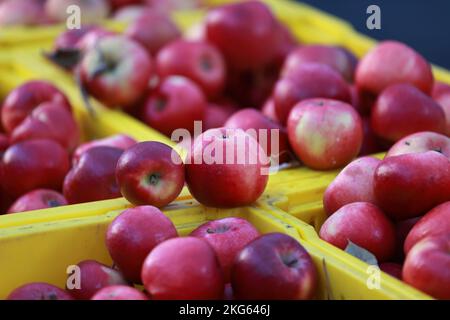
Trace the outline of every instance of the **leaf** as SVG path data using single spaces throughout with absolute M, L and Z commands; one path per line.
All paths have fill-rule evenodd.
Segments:
M 48 59 L 57 65 L 65 69 L 70 70 L 72 69 L 80 62 L 81 58 L 81 54 L 80 50 L 74 49 L 57 49 L 57 50 L 47 53 L 44 52 L 43 55 Z
M 348 243 L 346 249 L 345 247 L 345 252 L 346 252 L 355 257 L 369 264 L 369 265 L 373 265 L 378 266 L 378 263 L 376 257 L 369 251 L 357 245 L 349 240 L 348 239 Z

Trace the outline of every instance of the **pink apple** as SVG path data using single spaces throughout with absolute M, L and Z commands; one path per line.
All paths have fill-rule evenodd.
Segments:
M 400 140 L 391 147 L 386 155 L 388 157 L 404 154 L 412 153 L 416 153 L 430 151 L 436 151 L 443 154 L 450 159 L 450 137 L 438 133 L 432 132 L 420 132 L 407 136 Z
M 27 193 L 18 198 L 8 210 L 8 213 L 14 213 L 35 210 L 56 207 L 66 205 L 68 204 L 63 195 L 53 190 L 45 189 L 38 189 Z
M 47 283 L 39 282 L 32 282 L 24 285 L 17 288 L 8 295 L 7 300 L 75 300 L 68 292 L 53 285 Z
M 214 103 L 208 103 L 208 106 L 205 108 L 202 126 L 204 131 L 215 128 L 219 128 L 224 126 L 227 120 L 236 110 L 227 106 L 221 105 Z

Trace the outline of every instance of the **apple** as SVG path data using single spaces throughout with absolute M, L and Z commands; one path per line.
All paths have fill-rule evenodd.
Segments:
M 208 130 L 195 139 L 186 161 L 186 182 L 190 192 L 196 200 L 207 206 L 216 207 L 235 207 L 249 205 L 256 201 L 264 191 L 268 181 L 267 173 L 270 161 L 262 148 L 254 138 L 239 129 L 232 129 L 218 128 Z
M 371 203 L 363 202 L 354 202 L 344 206 L 327 218 L 319 232 L 320 238 L 343 250 L 345 249 L 350 241 L 374 254 L 379 262 L 389 261 L 393 256 L 395 252 L 395 230 L 393 224 L 377 206 Z
M 443 154 L 450 159 L 450 138 L 444 135 L 438 133 L 432 132 L 419 132 L 407 136 L 397 142 L 391 147 L 386 155 L 388 157 L 404 154 L 412 153 L 416 153 L 430 151 L 436 151 Z
M 163 80 L 157 88 L 152 92 L 145 103 L 141 118 L 146 124 L 155 129 L 170 137 L 174 130 L 181 128 L 186 129 L 193 133 L 194 127 L 194 121 L 201 121 L 204 115 L 204 111 L 207 106 L 206 98 L 198 85 L 187 78 L 180 76 L 169 76 Z
M 18 198 L 8 210 L 7 213 L 14 213 L 49 208 L 56 207 L 60 206 L 67 205 L 67 202 L 62 194 L 53 190 L 45 189 L 38 189 L 27 193 Z
M 105 146 L 100 146 L 91 149 L 82 154 L 78 162 L 72 168 L 64 179 L 63 192 L 65 198 L 71 204 L 110 199 L 121 197 L 120 190 L 116 180 L 115 173 L 116 166 L 119 159 L 123 152 L 123 150 L 117 148 Z
M 142 279 L 145 288 L 154 300 L 216 300 L 222 298 L 224 293 L 224 281 L 222 271 L 218 260 L 213 249 L 206 240 L 194 237 L 181 237 L 164 241 L 153 249 L 145 260 L 142 270 Z
M 416 218 L 411 218 L 406 220 L 398 221 L 395 224 L 396 238 L 396 248 L 395 261 L 398 261 L 403 262 L 405 257 L 404 251 L 404 247 L 405 241 L 407 237 L 411 230 L 415 225 L 421 218 L 422 217 L 414 217 Z
M 274 103 L 273 98 L 270 98 L 266 100 L 261 109 L 262 114 L 273 121 L 278 122 L 280 122 L 277 117 Z
M 8 94 L 3 103 L 1 110 L 1 118 L 5 131 L 10 134 L 16 127 L 22 123 L 33 110 L 41 104 L 45 102 L 50 102 L 64 106 L 67 110 L 71 111 L 71 106 L 65 95 L 57 88 L 52 84 L 48 82 L 40 80 L 31 80 L 17 87 Z
M 115 286 L 110 286 L 102 288 L 96 293 L 92 296 L 91 300 L 149 300 L 147 296 L 143 293 L 135 288 L 129 286 L 119 285 L 113 285 Z
M 78 49 L 78 44 L 81 39 L 89 32 L 99 27 L 91 25 L 85 25 L 80 28 L 74 29 L 70 29 L 66 30 L 58 35 L 54 42 L 54 46 L 55 50 L 74 50 Z
M 50 22 L 47 16 L 45 15 L 43 1 L 41 0 L 5 0 L 0 2 L 0 26 L 28 25 L 32 25 L 45 24 Z
M 450 136 L 450 85 L 444 83 L 438 82 L 436 82 L 433 88 L 432 94 L 432 98 L 443 108 L 444 112 L 446 115 L 446 132 L 447 136 Z
M 442 234 L 446 234 L 450 233 L 450 201 L 448 201 L 434 208 L 424 215 L 418 222 L 414 224 L 407 236 L 404 243 L 404 252 L 408 253 L 413 246 L 420 241 L 425 238 L 430 236 L 434 236 Z
M 223 127 L 228 118 L 236 111 L 234 108 L 223 105 L 220 105 L 216 103 L 208 103 L 208 104 L 204 111 L 203 123 L 202 124 L 205 131 L 210 129 Z
M 279 233 L 264 234 L 245 246 L 236 257 L 232 270 L 232 289 L 237 300 L 301 300 L 312 299 L 315 293 L 317 286 L 317 272 L 310 256 L 306 250 L 293 238 L 285 234 Z
M 206 30 L 207 40 L 216 46 L 223 54 L 228 65 L 237 70 L 258 69 L 273 61 L 278 53 L 278 33 L 278 23 L 269 8 L 262 2 L 252 0 L 247 2 L 227 4 L 211 9 L 206 16 Z
M 438 236 L 428 237 L 415 244 L 408 253 L 403 268 L 402 275 L 405 282 L 437 299 L 450 299 L 450 257 L 449 253 L 450 243 L 450 233 Z
M 108 16 L 110 9 L 108 0 L 46 0 L 45 7 L 45 11 L 48 16 L 53 20 L 57 22 L 66 22 L 69 16 L 68 9 L 69 6 L 77 6 L 80 11 L 80 15 L 81 23 L 84 24 L 94 23 L 106 18 Z
M 127 281 L 125 280 L 120 272 L 94 260 L 85 260 L 78 263 L 77 265 L 79 269 L 80 281 L 80 288 L 65 288 L 76 300 L 90 300 L 100 289 L 114 285 L 128 285 Z
M 274 62 L 281 67 L 285 61 L 286 57 L 294 50 L 299 46 L 299 42 L 289 28 L 282 23 L 283 22 L 278 21 L 277 26 L 277 43 L 276 48 L 278 49 L 275 58 Z
M 192 80 L 198 84 L 209 98 L 217 97 L 223 90 L 225 83 L 225 62 L 220 51 L 213 46 L 205 42 L 182 40 L 176 40 L 163 47 L 159 52 L 156 58 L 156 66 L 158 75 L 164 78 L 173 75 L 179 75 L 184 76 Z
M 385 88 L 378 97 L 371 113 L 371 125 L 376 135 L 390 142 L 395 142 L 408 135 L 422 131 L 431 131 L 439 133 L 445 133 L 446 125 L 445 115 L 442 108 L 428 96 L 413 86 L 408 84 L 396 84 Z
M 97 27 L 92 28 L 92 30 L 87 31 L 79 40 L 76 44 L 76 49 L 80 50 L 83 54 L 95 48 L 100 40 L 106 37 L 111 36 L 117 36 L 117 34 L 116 33 L 105 29 L 101 27 Z
M 353 161 L 344 168 L 327 188 L 325 191 L 323 198 L 324 209 L 329 216 L 345 205 L 356 202 L 368 202 L 376 205 L 376 202 L 373 187 L 373 180 L 375 169 L 382 160 L 372 157 L 363 157 Z
M 374 190 L 376 201 L 382 210 L 389 216 L 395 220 L 403 220 L 421 215 L 439 204 L 450 200 L 450 160 L 440 153 L 433 151 L 427 151 L 427 152 L 407 154 L 389 157 L 383 160 L 378 166 L 375 171 L 374 178 Z
M 369 117 L 362 117 L 363 133 L 363 140 L 359 154 L 361 156 L 369 155 L 385 151 L 386 148 L 384 147 L 383 142 L 376 135 L 373 131 L 371 125 L 371 121 Z
M 108 146 L 117 148 L 122 150 L 126 150 L 137 143 L 135 139 L 130 136 L 126 134 L 117 134 L 105 138 L 92 140 L 88 142 L 82 144 L 77 147 L 73 154 L 72 159 L 73 163 L 76 164 L 83 153 L 93 148 L 101 146 Z
M 124 108 L 137 102 L 147 87 L 150 79 L 153 73 L 153 67 L 151 58 L 140 44 L 130 39 L 123 36 L 106 36 L 99 39 L 96 46 L 85 53 L 80 65 L 80 73 L 81 79 L 88 92 L 96 98 L 110 107 L 120 107 Z
M 47 283 L 39 282 L 32 282 L 19 287 L 14 290 L 8 295 L 7 300 L 75 300 L 68 292 L 53 285 Z
M 147 8 L 139 17 L 130 23 L 124 33 L 128 37 L 140 43 L 147 50 L 150 55 L 155 56 L 160 50 L 160 49 L 181 37 L 181 33 L 176 24 L 171 20 L 169 15 Z
M 247 130 L 254 130 L 255 138 L 260 144 L 267 155 L 273 159 L 276 159 L 276 163 L 286 162 L 289 158 L 289 143 L 287 134 L 287 130 L 278 123 L 265 116 L 259 111 L 255 109 L 247 108 L 248 109 L 243 109 L 235 113 L 230 117 L 229 117 L 224 126 L 226 128 L 241 129 L 249 133 Z M 278 138 L 276 141 L 272 141 L 272 131 L 278 131 Z M 275 150 L 271 150 L 273 146 L 277 146 Z
M 78 144 L 80 139 L 80 131 L 77 123 L 70 111 L 60 104 L 51 102 L 47 102 L 41 104 L 28 115 L 14 130 L 11 135 L 11 142 L 16 143 L 27 140 L 34 139 L 48 139 L 53 140 L 59 143 L 70 152 L 73 151 Z
M 347 164 L 358 155 L 363 141 L 363 131 L 361 119 L 357 112 L 348 104 L 340 101 L 328 99 L 307 99 L 295 105 L 289 115 L 287 126 L 289 140 L 294 151 L 302 162 L 309 167 L 319 170 L 327 170 L 339 168 Z
M 402 279 L 402 265 L 398 264 L 399 263 L 386 262 L 380 264 L 380 269 L 384 272 L 400 280 Z
M 350 53 L 341 48 L 328 45 L 304 45 L 306 46 L 301 46 L 291 52 L 286 58 L 283 68 L 282 75 L 288 75 L 293 70 L 297 69 L 301 64 L 308 63 L 319 63 L 327 65 L 340 73 L 343 78 L 350 82 L 352 81 L 356 65 L 356 58 Z
M 388 87 L 395 84 L 406 83 L 414 86 L 426 94 L 430 94 L 431 92 L 434 80 L 430 64 L 418 53 L 413 49 L 402 43 L 395 41 L 383 41 L 376 46 L 360 60 L 355 73 L 355 80 L 357 87 L 363 90 L 375 95 L 379 94 Z
M 178 236 L 176 228 L 170 220 L 158 208 L 151 206 L 138 206 L 140 207 L 131 208 L 124 211 L 112 221 L 108 228 L 106 236 L 106 245 L 111 256 L 115 264 L 121 271 L 126 279 L 135 283 L 141 283 L 141 271 L 143 263 L 148 254 L 160 243 L 168 239 L 173 238 Z
M 20 196 L 30 191 L 40 188 L 46 188 L 58 190 L 60 189 L 65 176 L 69 169 L 69 157 L 66 151 L 57 143 L 51 140 L 45 139 L 29 140 L 15 144 L 9 147 L 4 154 L 0 166 L 2 167 L 0 180 L 4 190 L 10 195 L 14 197 Z
M 337 71 L 326 65 L 315 63 L 303 63 L 296 68 L 291 70 L 288 75 L 280 78 L 276 84 L 273 91 L 273 97 L 275 104 L 275 108 L 277 116 L 281 123 L 285 123 L 291 110 L 295 104 L 302 100 L 313 98 L 325 98 L 349 102 L 351 101 L 349 86 Z
M 223 271 L 225 283 L 230 282 L 231 270 L 232 266 L 237 255 L 247 244 L 259 236 L 258 230 L 250 223 L 244 219 L 236 217 L 230 217 L 207 222 L 203 224 L 191 232 L 190 236 L 201 238 L 205 239 L 214 249 L 218 258 Z

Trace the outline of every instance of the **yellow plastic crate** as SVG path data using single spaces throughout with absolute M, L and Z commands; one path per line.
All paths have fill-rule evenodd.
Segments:
M 111 211 L 98 204 L 93 204 L 90 210 L 99 211 L 93 216 L 73 218 L 50 222 L 36 223 L 32 225 L 0 229 L 0 298 L 4 298 L 15 288 L 28 282 L 41 281 L 48 282 L 61 287 L 65 286 L 67 267 L 86 259 L 94 259 L 106 264 L 112 264 L 104 242 L 107 227 L 114 217 L 120 213 L 123 208 Z M 279 219 L 276 215 L 256 207 L 222 210 L 203 207 L 189 201 L 185 201 L 164 210 L 165 214 L 174 222 L 180 235 L 188 235 L 194 228 L 207 221 L 232 216 L 236 216 L 249 220 L 261 233 L 280 232 L 290 235 L 302 244 L 312 257 L 319 274 L 317 299 L 417 299 L 425 297 L 413 289 L 395 290 L 401 287 L 394 278 L 381 274 L 381 285 L 379 289 L 369 289 L 367 283 L 369 275 L 362 269 L 353 266 L 303 239 L 301 235 L 302 226 L 294 226 Z M 72 212 L 84 212 L 86 208 L 82 204 L 71 208 Z

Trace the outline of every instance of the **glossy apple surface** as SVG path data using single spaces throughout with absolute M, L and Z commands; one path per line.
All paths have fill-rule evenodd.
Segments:
M 38 189 L 27 193 L 18 198 L 12 205 L 8 210 L 8 213 L 14 213 L 35 210 L 50 208 L 66 205 L 68 204 L 63 195 L 56 191 L 47 189 Z

